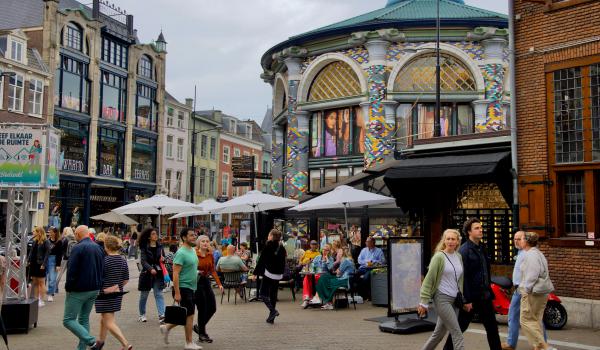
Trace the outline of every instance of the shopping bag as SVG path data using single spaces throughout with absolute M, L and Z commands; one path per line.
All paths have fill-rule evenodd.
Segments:
M 175 305 L 165 307 L 165 323 L 169 324 L 180 325 L 185 325 L 187 317 L 187 309 L 179 305 Z

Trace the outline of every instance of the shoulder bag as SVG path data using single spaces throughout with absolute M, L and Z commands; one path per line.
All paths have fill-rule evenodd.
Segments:
M 170 306 L 166 306 L 165 311 L 165 323 L 169 324 L 180 325 L 185 325 L 187 317 L 187 309 L 181 306 L 177 303 Z
M 454 272 L 458 291 L 454 301 L 454 304 L 459 310 L 463 308 L 466 303 L 467 303 L 460 289 L 459 283 L 457 275 L 456 270 L 453 264 L 449 258 L 446 254 L 446 253 L 442 252 L 445 256 L 448 261 L 452 265 Z

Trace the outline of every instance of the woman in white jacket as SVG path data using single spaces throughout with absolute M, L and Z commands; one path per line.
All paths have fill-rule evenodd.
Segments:
M 524 247 L 525 253 L 521 265 L 522 277 L 519 285 L 519 289 L 521 296 L 521 308 L 520 321 L 523 332 L 535 350 L 548 349 L 553 349 L 544 340 L 543 332 L 541 325 L 548 294 L 554 290 L 553 285 L 549 277 L 548 264 L 544 255 L 537 247 L 539 236 L 533 232 L 524 232 Z

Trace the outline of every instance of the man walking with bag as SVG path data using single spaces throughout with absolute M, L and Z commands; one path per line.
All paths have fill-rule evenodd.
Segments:
M 104 253 L 101 247 L 90 240 L 88 226 L 82 225 L 75 229 L 75 237 L 78 242 L 73 248 L 69 256 L 66 283 L 65 286 L 66 294 L 63 325 L 70 331 L 79 338 L 78 350 L 84 350 L 89 346 L 91 350 L 100 350 L 104 346 L 104 342 L 95 338 L 89 334 L 89 315 L 95 302 L 97 296 L 103 284 L 104 262 Z
M 185 350 L 198 350 L 203 348 L 194 343 L 192 337 L 193 325 L 193 321 L 195 310 L 195 302 L 194 297 L 197 286 L 197 278 L 198 258 L 194 249 L 197 237 L 195 231 L 191 228 L 183 228 L 179 234 L 183 244 L 177 251 L 173 260 L 173 280 L 174 300 L 182 307 L 186 309 L 185 332 Z M 177 326 L 177 324 L 170 323 L 168 307 L 165 320 L 166 324 L 160 326 L 160 330 L 164 338 L 165 345 L 169 343 L 168 337 L 170 330 Z
M 494 297 L 491 287 L 491 276 L 490 278 L 491 266 L 486 251 L 482 243 L 483 233 L 481 222 L 478 218 L 470 218 L 463 224 L 463 232 L 468 238 L 466 242 L 460 247 L 459 252 L 462 256 L 464 268 L 464 294 L 465 302 L 463 310 L 460 310 L 458 319 L 461 330 L 463 333 L 468 327 L 472 320 L 474 312 L 477 312 L 483 324 L 487 334 L 487 339 L 490 350 L 501 350 L 501 346 L 495 312 L 492 303 Z M 451 336 L 449 335 L 443 350 L 453 350 L 453 344 Z

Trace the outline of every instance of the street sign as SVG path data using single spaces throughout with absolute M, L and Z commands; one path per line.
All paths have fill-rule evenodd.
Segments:
M 254 178 L 259 179 L 272 179 L 272 174 L 270 173 L 259 172 L 254 174 Z
M 236 178 L 244 178 L 248 179 L 253 178 L 254 174 L 254 172 L 250 171 L 235 172 L 234 170 L 233 175 L 233 177 Z
M 232 160 L 232 171 L 234 172 L 253 171 L 254 167 L 254 157 L 252 156 L 241 156 L 239 157 L 233 157 Z
M 253 185 L 253 181 L 251 180 L 233 180 L 232 182 L 232 186 L 235 187 L 249 187 Z

